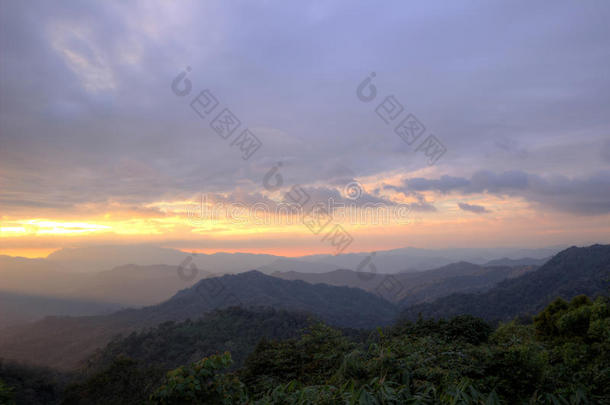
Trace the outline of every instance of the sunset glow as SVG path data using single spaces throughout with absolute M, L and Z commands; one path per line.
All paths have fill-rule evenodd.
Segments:
M 385 11 L 399 34 L 388 40 L 386 23 L 375 22 L 365 30 L 349 20 L 338 24 L 354 36 L 348 43 L 367 43 L 366 52 L 350 47 L 325 47 L 340 14 L 330 5 L 296 14 L 284 6 L 271 21 L 263 12 L 255 22 L 244 9 L 164 2 L 154 7 L 96 6 L 121 29 L 110 32 L 77 13 L 67 15 L 46 5 L 38 10 L 36 32 L 12 24 L 5 29 L 21 33 L 28 46 L 6 45 L 7 56 L 3 61 L 0 149 L 0 253 L 42 258 L 55 249 L 103 244 L 148 244 L 202 252 L 252 252 L 295 255 L 334 252 L 323 236 L 337 224 L 353 239 L 345 253 L 409 246 L 425 248 L 480 246 L 555 246 L 610 241 L 610 128 L 604 95 L 608 93 L 603 46 L 576 48 L 572 42 L 558 42 L 554 30 L 540 30 L 534 43 L 525 31 L 516 33 L 505 53 L 487 53 L 496 46 L 492 36 L 467 34 L 461 18 L 453 16 L 449 28 L 465 37 L 456 42 L 455 35 L 412 35 L 415 28 L 399 24 Z M 302 222 L 307 210 L 295 213 L 286 208 L 286 196 L 297 186 L 308 193 L 308 205 L 322 203 L 333 217 L 325 230 L 312 230 Z M 416 22 L 435 21 L 436 12 L 418 4 Z M 287 47 L 268 32 L 284 32 L 287 21 L 292 45 Z M 230 114 L 237 128 L 222 127 L 219 113 Z M 229 17 L 250 21 L 235 32 Z M 552 50 L 544 61 L 528 57 Z M 589 19 L 581 15 L 583 23 L 583 31 L 592 29 Z M 427 57 L 409 58 L 412 49 L 419 50 Z M 564 27 L 555 20 L 544 27 Z M 184 38 L 206 38 L 193 42 Z

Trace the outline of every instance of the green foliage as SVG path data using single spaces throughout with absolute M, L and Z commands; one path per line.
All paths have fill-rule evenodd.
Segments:
M 415 323 L 406 322 L 386 330 L 379 330 L 361 344 L 353 343 L 338 331 L 321 324 L 312 325 L 300 338 L 280 341 L 262 340 L 239 371 L 229 374 L 220 374 L 220 367 L 213 368 L 206 376 L 208 384 L 218 392 L 229 391 L 222 397 L 201 399 L 197 392 L 183 382 L 184 393 L 179 397 L 183 402 L 221 404 L 224 397 L 241 404 L 575 404 L 602 403 L 610 397 L 607 386 L 610 363 L 608 356 L 608 300 L 601 297 L 594 301 L 579 297 L 569 303 L 556 301 L 538 315 L 534 324 L 524 325 L 515 321 L 500 325 L 493 333 L 490 326 L 479 319 L 463 315 L 447 321 L 420 320 Z M 178 376 L 190 375 L 178 369 Z
M 536 326 L 536 332 L 541 336 L 553 336 L 558 334 L 557 325 L 557 317 L 566 310 L 568 309 L 568 304 L 562 298 L 558 298 L 547 306 L 541 313 L 534 317 L 534 321 Z
M 282 384 L 294 380 L 313 385 L 322 383 L 330 377 L 337 365 L 348 351 L 353 348 L 353 344 L 337 330 L 320 323 L 316 323 L 309 327 L 301 338 L 282 341 L 261 341 L 252 354 L 248 357 L 244 369 L 240 371 L 240 375 L 244 382 L 255 392 L 261 392 L 267 387 Z
M 443 320 L 435 321 L 431 319 L 425 320 L 420 318 L 417 322 L 413 323 L 408 321 L 403 321 L 393 328 L 392 331 L 395 335 L 406 334 L 414 336 L 434 336 L 440 339 L 451 341 L 457 340 L 468 343 L 475 344 L 480 344 L 486 342 L 494 329 L 490 325 L 481 319 L 468 315 L 461 315 L 455 317 L 448 321 Z
M 598 297 L 593 303 L 585 296 L 575 297 L 570 303 L 557 300 L 535 317 L 534 325 L 537 336 L 548 346 L 549 360 L 552 364 L 549 374 L 556 379 L 565 379 L 565 385 L 554 389 L 561 392 L 568 390 L 574 391 L 577 387 L 583 387 L 584 394 L 610 398 L 610 300 L 606 297 Z
M 501 403 L 496 393 L 483 394 L 467 382 L 462 383 L 444 391 L 438 391 L 431 385 L 422 387 L 416 392 L 411 392 L 408 387 L 388 381 L 382 381 L 376 377 L 367 384 L 357 387 L 352 383 L 346 383 L 338 387 L 326 385 L 305 387 L 298 383 L 294 382 L 277 387 L 261 400 L 253 402 L 257 405 L 278 404 L 294 404 L 303 405 L 326 404 L 368 404 L 372 405 L 385 404 L 389 405 L 408 404 L 455 404 L 459 403 L 492 405 Z
M 561 299 L 555 300 L 539 314 L 534 319 L 534 324 L 538 335 L 545 339 L 571 340 L 576 339 L 593 342 L 600 342 L 609 337 L 603 333 L 608 330 L 607 323 L 609 317 L 608 300 L 603 297 L 599 297 L 593 302 L 587 297 L 582 295 L 574 298 L 568 303 Z
M 168 370 L 200 359 L 218 352 L 231 351 L 236 367 L 241 366 L 248 354 L 252 352 L 259 341 L 264 338 L 271 339 L 286 339 L 299 336 L 299 331 L 310 324 L 310 316 L 308 315 L 267 308 L 253 308 L 248 310 L 237 307 L 215 311 L 203 318 L 195 321 L 187 320 L 183 322 L 166 322 L 155 328 L 132 333 L 128 336 L 116 338 L 90 359 L 88 367 L 91 372 L 96 372 L 110 365 L 117 356 L 126 356 L 135 360 L 142 366 L 158 367 Z
M 62 405 L 81 404 L 112 404 L 116 403 L 127 404 L 141 404 L 158 384 L 160 384 L 163 373 L 157 369 L 140 367 L 135 360 L 124 357 L 118 357 L 105 369 L 79 382 L 75 382 L 67 387 Z
M 475 344 L 480 344 L 486 342 L 493 330 L 491 326 L 479 318 L 474 317 L 470 315 L 460 315 L 450 320 L 446 328 L 446 336 L 450 339 L 462 339 L 468 343 Z
M 12 405 L 15 403 L 14 400 L 13 389 L 7 385 L 0 378 L 0 405 Z
M 416 322 L 401 322 L 393 327 L 364 333 L 349 331 L 350 335 L 321 323 L 304 322 L 306 318 L 288 313 L 231 309 L 215 313 L 215 323 L 196 322 L 166 323 L 157 328 L 119 340 L 96 357 L 105 361 L 113 355 L 114 359 L 102 369 L 89 368 L 90 374 L 69 386 L 62 395 L 64 404 L 235 404 L 252 405 L 277 404 L 610 404 L 610 299 L 601 296 L 594 300 L 580 296 L 569 301 L 554 300 L 526 325 L 516 320 L 493 327 L 473 316 L 460 316 L 447 320 L 420 319 Z M 15 403 L 57 403 L 59 388 L 53 388 L 47 402 L 35 399 L 30 402 L 20 400 L 21 387 L 37 387 L 39 398 L 50 380 L 49 375 L 0 366 L 0 395 L 15 395 Z M 247 359 L 237 368 L 228 351 L 223 354 L 214 354 L 167 372 L 172 356 L 183 359 L 212 349 L 214 344 L 223 347 L 233 345 Z M 136 354 L 139 360 L 122 357 L 121 352 Z M 192 347 L 173 339 L 185 339 Z M 15 392 L 7 391 L 6 386 L 15 387 Z M 248 338 L 235 336 L 240 332 Z
M 67 377 L 55 371 L 49 369 L 32 366 L 28 366 L 12 362 L 0 360 L 0 393 L 0 404 L 4 401 L 10 404 L 12 399 L 16 404 L 40 405 L 59 404 L 63 389 L 67 381 Z
M 188 366 L 184 366 L 167 373 L 166 382 L 154 392 L 150 399 L 151 403 L 167 405 L 174 404 L 232 404 L 245 402 L 246 398 L 243 384 L 235 377 L 220 372 L 229 367 L 232 362 L 229 352 L 220 355 L 211 356 Z

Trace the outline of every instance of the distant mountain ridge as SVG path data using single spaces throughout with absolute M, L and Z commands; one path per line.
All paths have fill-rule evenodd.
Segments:
M 276 255 L 244 253 L 239 252 L 233 253 L 220 252 L 209 254 L 199 253 L 193 254 L 170 248 L 166 248 L 149 245 L 113 245 L 109 246 L 96 246 L 76 248 L 64 248 L 49 255 L 46 260 L 61 266 L 67 271 L 78 272 L 90 272 L 103 271 L 128 264 L 145 265 L 164 265 L 177 266 L 187 258 L 191 256 L 197 266 L 203 271 L 225 273 L 235 273 L 247 271 L 251 269 L 266 265 L 282 257 Z
M 398 314 L 397 306 L 379 297 L 358 288 L 338 287 L 321 284 L 312 285 L 302 281 L 288 281 L 268 276 L 256 270 L 244 273 L 200 280 L 192 287 L 180 291 L 170 299 L 160 304 L 139 309 L 128 309 L 104 316 L 72 317 L 49 317 L 29 325 L 3 332 L 0 336 L 0 357 L 25 361 L 37 364 L 65 369 L 77 367 L 82 360 L 107 343 L 117 334 L 128 334 L 134 331 L 155 326 L 164 322 L 199 318 L 216 309 L 234 306 L 251 307 L 269 307 L 311 314 L 332 325 L 355 328 L 369 328 L 388 325 L 393 322 Z M 49 351 L 49 346 L 55 350 Z
M 0 255 L 0 276 L 2 290 L 13 293 L 45 296 L 58 298 L 108 302 L 129 306 L 153 305 L 169 298 L 179 290 L 189 286 L 199 279 L 210 275 L 233 274 L 255 269 L 267 274 L 291 271 L 302 273 L 325 273 L 341 269 L 357 270 L 370 254 L 369 252 L 343 254 L 336 257 L 331 255 L 311 255 L 299 257 L 286 257 L 264 254 L 238 253 L 192 254 L 175 249 L 148 245 L 111 245 L 60 249 L 46 258 L 32 259 Z M 497 257 L 507 257 L 511 260 L 529 256 L 533 258 L 548 257 L 556 248 L 529 249 L 492 248 L 488 249 L 435 249 L 402 248 L 376 252 L 375 263 L 379 273 L 389 273 L 394 274 L 434 269 L 459 261 L 468 261 L 479 265 Z M 192 280 L 183 280 L 177 277 L 176 268 L 186 262 L 193 263 L 199 271 Z M 50 312 L 46 315 L 58 314 Z
M 74 368 L 97 348 L 102 347 L 118 333 L 127 334 L 140 329 L 152 327 L 164 322 L 198 318 L 216 308 L 229 307 L 235 305 L 265 307 L 310 313 L 333 325 L 356 328 L 368 328 L 390 324 L 397 314 L 399 306 L 360 288 L 340 287 L 323 284 L 312 284 L 298 280 L 291 281 L 269 276 L 256 270 L 244 273 L 200 280 L 193 287 L 181 290 L 170 299 L 160 304 L 139 309 L 128 309 L 104 316 L 70 317 L 50 317 L 30 325 L 0 332 L 0 356 L 66 369 Z M 509 267 L 487 267 L 465 262 L 454 263 L 429 272 L 402 273 L 394 276 L 402 277 L 408 294 L 422 304 L 401 301 L 399 305 L 408 307 L 403 315 L 408 318 L 415 318 L 420 312 L 425 316 L 450 316 L 460 313 L 469 313 L 489 319 L 505 319 L 524 312 L 535 312 L 556 296 L 569 297 L 578 294 L 594 295 L 607 292 L 610 263 L 610 245 L 597 245 L 587 248 L 570 248 L 555 256 L 539 269 L 519 276 L 528 269 Z M 454 294 L 430 303 L 436 296 L 450 293 L 454 288 L 475 289 L 482 292 L 474 294 Z M 346 270 L 332 273 L 359 277 L 357 273 Z M 502 278 L 507 278 L 494 287 L 490 287 Z M 379 273 L 374 277 L 385 277 Z
M 27 295 L 0 291 L 0 329 L 24 323 L 31 322 L 41 319 L 49 312 L 64 316 L 78 316 L 107 314 L 119 310 L 122 305 L 103 302 L 63 299 L 51 297 Z
M 192 254 L 173 248 L 167 248 L 151 245 L 108 245 L 60 249 L 41 259 L 21 259 L 40 262 L 67 272 L 88 273 L 103 271 L 128 264 L 147 265 L 177 265 Z M 529 257 L 536 259 L 549 257 L 561 250 L 561 247 L 554 247 L 534 249 L 504 248 L 474 248 L 428 249 L 407 247 L 395 249 L 377 251 L 377 262 L 382 273 L 428 270 L 459 261 L 466 261 L 478 264 L 483 264 L 499 257 L 514 259 Z M 275 255 L 236 252 L 232 253 L 218 252 L 210 254 L 198 253 L 192 256 L 196 264 L 203 271 L 219 273 L 236 273 L 256 269 L 263 270 L 269 267 L 271 273 L 284 268 L 306 272 L 329 271 L 342 268 L 355 270 L 359 264 L 371 252 L 345 253 L 337 256 L 329 255 L 309 255 L 298 257 L 286 257 Z M 314 265 L 310 268 L 298 268 L 309 264 Z M 9 257 L 0 255 L 0 262 Z
M 179 277 L 177 271 L 177 266 L 161 265 L 151 265 L 143 266 L 130 264 L 116 267 L 110 270 L 90 274 L 80 273 L 70 273 L 57 266 L 49 267 L 39 260 L 2 257 L 0 261 L 0 276 L 2 280 L 1 290 L 17 294 L 40 296 L 46 296 L 50 298 L 73 300 L 83 300 L 105 302 L 114 304 L 118 303 L 124 306 L 139 306 L 155 304 L 170 298 L 179 290 L 188 287 L 209 274 L 201 270 L 190 280 L 184 280 Z
M 586 247 L 571 247 L 557 254 L 537 270 L 516 278 L 503 281 L 489 291 L 477 294 L 453 294 L 439 299 L 431 303 L 420 304 L 408 308 L 400 315 L 406 319 L 414 320 L 421 315 L 425 318 L 447 318 L 462 314 L 469 314 L 493 321 L 510 319 L 516 316 L 536 313 L 556 297 L 570 299 L 577 295 L 583 294 L 593 297 L 599 295 L 608 295 L 610 284 L 610 245 L 597 245 Z
M 540 266 L 547 262 L 552 257 L 548 257 L 539 259 L 526 257 L 518 259 L 512 259 L 505 257 L 504 258 L 492 260 L 486 263 L 485 262 L 485 266 L 514 266 L 512 267 L 519 266 Z
M 433 270 L 400 273 L 391 275 L 393 283 L 399 284 L 400 293 L 396 294 L 394 290 L 389 291 L 379 286 L 390 275 L 363 271 L 359 272 L 343 269 L 322 273 L 275 272 L 271 275 L 280 278 L 290 280 L 302 280 L 313 284 L 322 283 L 331 285 L 355 287 L 378 294 L 391 301 L 398 302 L 403 306 L 429 301 L 456 292 L 464 292 L 483 291 L 492 287 L 504 279 L 518 276 L 536 268 L 532 266 L 511 267 L 507 266 L 482 266 L 466 262 L 453 263 Z
M 396 314 L 396 307 L 380 297 L 357 288 L 331 286 L 324 284 L 313 285 L 299 280 L 289 281 L 266 275 L 259 271 L 253 270 L 245 273 L 201 280 L 191 288 L 180 291 L 171 299 L 152 308 L 168 313 L 179 311 L 183 316 L 190 317 L 213 309 L 239 305 L 245 307 L 265 307 L 308 312 L 317 315 L 323 320 L 333 325 L 343 327 L 362 328 L 387 325 L 393 321 Z
M 565 247 L 533 248 L 526 249 L 520 248 L 462 248 L 428 249 L 406 247 L 397 249 L 377 251 L 375 259 L 378 271 L 382 273 L 393 274 L 404 272 L 423 271 L 438 268 L 453 263 L 463 261 L 481 265 L 498 258 L 507 257 L 511 259 L 518 259 L 526 257 L 537 259 L 549 258 L 560 251 Z M 302 262 L 309 262 L 324 263 L 335 266 L 339 269 L 347 269 L 356 270 L 361 263 L 371 252 L 362 252 L 360 253 L 345 253 L 336 256 L 328 255 L 319 255 L 303 256 L 296 259 Z

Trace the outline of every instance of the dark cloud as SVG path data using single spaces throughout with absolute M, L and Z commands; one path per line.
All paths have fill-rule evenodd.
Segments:
M 472 204 L 465 203 L 459 202 L 458 205 L 460 209 L 478 214 L 488 213 L 491 212 L 484 207 L 484 206 Z
M 301 187 L 300 190 L 304 191 L 309 198 L 306 204 L 306 208 L 316 204 L 323 204 L 327 206 L 371 207 L 381 205 L 390 207 L 398 204 L 394 201 L 369 194 L 362 188 L 359 194 L 355 195 L 351 198 L 347 195 L 345 189 L 339 189 L 328 187 Z M 248 192 L 241 190 L 225 194 L 215 193 L 205 193 L 192 198 L 192 202 L 199 202 L 203 197 L 208 203 L 239 204 L 243 206 L 253 206 L 258 205 L 276 209 L 280 205 L 296 203 L 285 195 L 288 193 L 295 193 L 289 188 L 281 189 L 280 198 L 272 198 L 259 192 Z
M 405 180 L 404 185 L 399 187 L 390 187 L 398 191 L 408 193 L 411 191 L 429 191 L 431 190 L 443 193 L 447 193 L 455 191 L 459 191 L 467 193 L 496 192 L 526 188 L 528 184 L 528 178 L 525 173 L 514 171 L 497 174 L 489 171 L 476 171 L 470 179 L 444 175 L 437 179 L 417 178 L 413 178 Z
M 445 193 L 468 186 L 471 183 L 466 179 L 444 175 L 437 179 L 415 178 L 409 179 L 403 187 L 387 186 L 387 187 L 403 193 L 408 193 L 412 191 L 422 191 L 433 190 Z
M 449 193 L 453 192 L 466 194 L 485 193 L 500 195 L 520 196 L 531 202 L 537 203 L 544 207 L 577 214 L 589 215 L 610 214 L 610 171 L 597 172 L 591 175 L 572 178 L 560 175 L 544 176 L 515 171 L 502 173 L 494 173 L 487 171 L 480 171 L 473 174 L 470 179 L 445 176 L 437 179 L 414 178 L 405 180 L 403 186 L 393 188 L 407 194 L 412 190 L 417 191 L 433 191 L 443 193 Z
M 362 187 L 351 197 L 349 196 L 348 191 L 345 186 L 349 185 L 351 183 L 347 183 L 340 189 L 325 187 L 306 187 L 303 189 L 307 192 L 311 199 L 311 203 L 318 203 L 318 202 L 327 204 L 329 200 L 336 204 L 343 204 L 347 206 L 362 207 L 369 207 L 379 204 L 387 206 L 393 206 L 397 204 L 389 199 L 378 197 L 369 193 Z
M 409 206 L 412 211 L 427 212 L 432 212 L 437 211 L 436 207 L 430 203 L 425 200 L 424 196 L 420 195 L 416 195 L 418 201 L 413 203 L 410 203 Z

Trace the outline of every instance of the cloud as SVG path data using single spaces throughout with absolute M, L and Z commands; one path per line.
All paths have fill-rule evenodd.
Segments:
M 498 173 L 487 171 L 477 171 L 469 178 L 442 176 L 437 179 L 413 178 L 404 180 L 403 185 L 393 188 L 407 194 L 413 190 L 418 192 L 427 191 L 433 191 L 445 194 L 452 193 L 470 194 L 483 193 L 498 195 L 518 196 L 547 208 L 582 215 L 601 215 L 610 213 L 610 171 L 602 171 L 593 173 L 589 175 L 570 178 L 562 175 L 544 176 L 517 171 Z
M 374 191 L 378 193 L 383 189 L 388 189 L 393 190 L 404 195 L 408 197 L 414 197 L 418 201 L 409 203 L 410 210 L 414 211 L 427 212 L 432 212 L 437 211 L 436 207 L 432 204 L 427 201 L 426 200 L 424 195 L 405 186 L 398 186 L 386 184 L 381 184 L 383 185 Z
M 600 151 L 601 156 L 603 161 L 607 163 L 610 163 L 610 139 L 607 139 L 603 144 L 603 145 Z
M 525 173 L 516 171 L 505 172 L 497 174 L 489 171 L 476 171 L 470 179 L 459 177 L 444 175 L 437 179 L 419 178 L 411 178 L 405 180 L 403 186 L 393 188 L 404 193 L 408 193 L 411 191 L 429 191 L 431 190 L 443 193 L 448 193 L 456 191 L 460 191 L 466 193 L 479 193 L 486 192 L 495 193 L 508 190 L 523 189 L 527 187 L 528 183 L 528 177 Z
M 407 174 L 428 168 L 425 157 L 406 144 L 375 113 L 375 106 L 391 93 L 448 147 L 448 152 L 435 166 L 435 179 L 418 176 L 395 189 L 417 198 L 411 209 L 432 212 L 436 207 L 415 192 L 516 194 L 544 207 L 581 214 L 608 213 L 607 172 L 610 168 L 609 118 L 610 80 L 607 74 L 610 7 L 602 3 L 584 7 L 565 2 L 551 12 L 536 3 L 523 7 L 499 3 L 473 2 L 440 8 L 432 4 L 357 4 L 338 1 L 319 6 L 278 2 L 157 2 L 54 4 L 43 2 L 4 2 L 0 16 L 0 145 L 0 180 L 4 210 L 37 207 L 69 208 L 80 204 L 114 202 L 135 206 L 162 200 L 180 200 L 201 192 L 225 195 L 238 191 L 267 198 L 261 180 L 272 165 L 281 160 L 285 185 L 302 184 L 312 188 L 312 198 L 344 200 L 341 189 L 347 180 L 396 173 Z M 230 110 L 263 141 L 263 147 L 248 161 L 210 128 L 210 119 L 200 119 L 188 105 L 196 93 L 207 88 L 217 97 L 222 107 Z M 377 73 L 378 99 L 366 105 L 355 97 L 356 86 L 374 69 Z M 180 98 L 170 91 L 170 81 L 187 66 L 191 66 L 192 94 Z M 392 203 L 372 193 L 364 193 L 356 204 Z
M 280 208 L 285 209 L 292 204 L 297 209 L 299 204 L 287 197 L 287 193 L 296 193 L 291 189 L 285 188 L 276 196 L 272 196 L 258 192 L 249 192 L 239 189 L 234 192 L 224 194 L 220 193 L 204 193 L 190 199 L 190 205 L 203 203 L 207 204 L 216 205 L 234 206 L 266 209 L 278 211 Z M 299 188 L 299 192 L 304 192 L 308 197 L 302 208 L 306 210 L 311 208 L 314 205 L 322 205 L 326 207 L 331 207 L 335 209 L 343 209 L 347 207 L 361 208 L 394 207 L 397 203 L 389 199 L 374 196 L 362 190 L 357 198 L 348 198 L 342 190 L 330 187 L 320 187 L 303 186 Z M 423 211 L 427 203 L 420 201 Z
M 478 214 L 488 213 L 491 212 L 484 207 L 484 206 L 465 203 L 460 202 L 458 205 L 460 209 Z
M 424 191 L 433 190 L 445 193 L 466 187 L 471 183 L 467 179 L 443 175 L 438 179 L 416 178 L 409 179 L 405 181 L 404 186 L 399 187 L 395 186 L 387 186 L 387 187 L 406 194 L 410 193 L 413 191 Z
M 393 206 L 397 203 L 391 200 L 373 195 L 369 193 L 360 186 L 359 187 L 352 199 L 348 195 L 345 186 L 351 184 L 348 182 L 340 189 L 320 186 L 318 187 L 304 187 L 305 191 L 310 195 L 312 202 L 327 202 L 331 200 L 336 204 L 343 204 L 357 207 L 370 206 L 377 204 L 381 204 L 389 206 Z
M 102 52 L 94 46 L 93 42 L 87 37 L 86 30 L 82 27 L 58 25 L 52 28 L 49 33 L 52 40 L 52 46 L 64 59 L 66 63 L 80 79 L 84 88 L 90 92 L 96 92 L 106 90 L 114 90 L 116 86 L 112 71 L 106 62 Z

